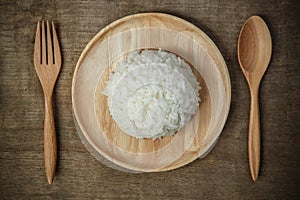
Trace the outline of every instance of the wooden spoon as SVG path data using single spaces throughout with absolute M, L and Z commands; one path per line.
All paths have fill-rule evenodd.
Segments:
M 262 18 L 258 16 L 252 16 L 246 21 L 241 30 L 238 41 L 238 60 L 244 75 L 248 83 L 250 91 L 251 97 L 249 124 L 248 146 L 248 150 L 249 162 L 250 170 L 253 181 L 256 181 L 259 173 L 260 163 L 260 123 L 258 95 L 259 93 L 259 86 L 262 78 L 269 64 L 271 56 L 272 50 L 272 45 L 271 36 L 268 28 L 266 24 Z

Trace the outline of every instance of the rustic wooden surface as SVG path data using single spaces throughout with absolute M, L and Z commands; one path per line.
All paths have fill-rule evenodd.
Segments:
M 207 1 L 186 0 L 146 1 L 139 0 L 127 1 L 111 1 L 107 0 L 91 1 L 23 1 L 0 0 L 1 25 L 0 34 L 0 186 L 0 199 L 211 199 L 298 199 L 300 195 L 299 145 L 300 77 L 299 67 L 300 63 L 300 26 L 299 15 L 300 5 L 298 1 L 271 1 L 247 0 L 239 1 L 229 0 L 221 2 L 217 0 Z M 204 30 L 216 43 L 227 62 L 232 82 L 232 102 L 230 114 L 220 139 L 213 151 L 204 160 L 197 160 L 186 166 L 170 172 L 137 174 L 124 173 L 107 167 L 92 157 L 83 146 L 77 134 L 73 121 L 71 107 L 71 82 L 76 63 L 84 47 L 93 36 L 106 25 L 121 17 L 131 14 L 150 11 L 169 13 L 187 20 Z M 237 61 L 237 40 L 240 29 L 245 20 L 254 13 L 262 16 L 269 26 L 273 40 L 273 53 L 270 66 L 262 82 L 260 93 L 261 109 L 262 153 L 261 173 L 257 182 L 253 184 L 249 171 L 247 153 L 247 139 L 249 104 L 249 96 L 248 87 Z M 48 185 L 45 175 L 43 157 L 43 131 L 44 99 L 41 87 L 33 66 L 33 50 L 36 26 L 36 22 L 42 19 L 55 19 L 60 40 L 63 58 L 62 68 L 55 91 L 55 111 L 58 145 L 58 164 L 53 185 Z

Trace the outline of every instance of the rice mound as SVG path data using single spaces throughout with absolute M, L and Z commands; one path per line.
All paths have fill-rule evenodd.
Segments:
M 165 136 L 173 135 L 186 124 L 197 111 L 200 100 L 199 94 L 200 86 L 189 65 L 182 59 L 174 54 L 158 49 L 160 50 L 151 50 L 135 51 L 129 54 L 127 57 L 117 64 L 113 72 L 111 73 L 105 89 L 102 93 L 108 97 L 108 104 L 111 116 L 122 130 L 127 134 L 137 138 L 149 138 L 156 139 Z

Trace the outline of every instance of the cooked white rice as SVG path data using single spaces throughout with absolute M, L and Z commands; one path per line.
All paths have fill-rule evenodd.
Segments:
M 200 87 L 189 65 L 182 59 L 173 54 L 160 50 L 152 50 L 136 51 L 129 54 L 127 58 L 118 63 L 115 68 L 113 73 L 111 73 L 105 89 L 103 92 L 108 98 L 108 104 L 111 115 L 120 128 L 126 133 L 137 138 L 150 138 L 154 139 L 175 134 L 180 129 L 190 120 L 192 115 L 196 113 L 200 101 L 199 92 Z

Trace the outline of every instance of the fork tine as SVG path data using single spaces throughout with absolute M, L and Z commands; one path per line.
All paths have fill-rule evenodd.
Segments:
M 37 27 L 35 40 L 34 55 L 34 61 L 35 67 L 36 67 L 41 64 L 41 43 L 40 39 L 41 39 L 40 23 L 38 20 Z
M 45 28 L 44 19 L 42 22 L 42 64 L 45 64 L 43 65 L 47 64 L 46 57 L 47 52 L 46 51 L 46 41 Z
M 60 48 L 57 36 L 56 30 L 54 24 L 53 20 L 52 22 L 52 26 L 53 40 L 54 54 L 55 64 L 60 67 L 61 65 L 61 57 Z
M 47 43 L 48 41 L 47 46 L 48 60 L 48 64 L 53 64 L 53 55 L 52 46 L 52 42 L 49 24 L 48 20 L 47 19 Z

